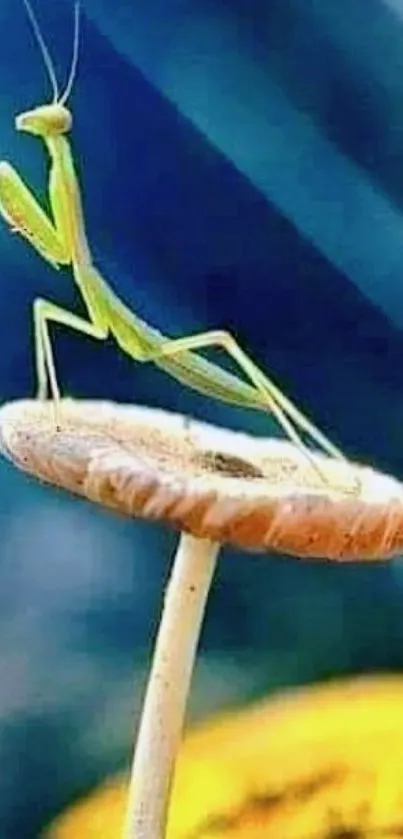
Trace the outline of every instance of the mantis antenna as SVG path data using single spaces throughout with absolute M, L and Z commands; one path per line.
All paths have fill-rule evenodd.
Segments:
M 60 99 L 60 104 L 63 106 L 70 96 L 76 75 L 77 67 L 78 63 L 79 49 L 80 25 L 80 9 L 81 7 L 80 0 L 75 0 L 74 9 L 74 25 L 73 48 L 70 70 L 65 90 Z
M 41 54 L 51 83 L 53 95 L 53 104 L 58 103 L 62 105 L 66 102 L 71 92 L 74 82 L 77 70 L 79 47 L 80 23 L 80 0 L 75 0 L 74 9 L 74 24 L 73 47 L 71 63 L 65 90 L 60 98 L 59 88 L 53 62 L 50 53 L 43 36 L 37 19 L 32 6 L 30 0 L 23 0 L 24 5 L 30 21 L 34 36 L 40 49 Z
M 56 103 L 59 97 L 59 90 L 55 71 L 51 56 L 43 36 L 36 16 L 29 0 L 23 0 L 24 5 L 33 31 L 34 36 L 40 49 L 52 88 L 53 94 L 53 102 Z

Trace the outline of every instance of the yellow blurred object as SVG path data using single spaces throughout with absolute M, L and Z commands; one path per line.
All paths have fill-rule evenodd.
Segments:
M 275 698 L 200 726 L 187 736 L 180 752 L 171 805 L 167 839 L 326 839 L 390 839 L 403 835 L 403 676 L 382 676 L 335 682 L 280 694 Z M 85 800 L 75 805 L 55 822 L 46 834 L 46 839 L 115 839 L 120 836 L 125 806 L 125 780 L 118 778 L 104 785 Z

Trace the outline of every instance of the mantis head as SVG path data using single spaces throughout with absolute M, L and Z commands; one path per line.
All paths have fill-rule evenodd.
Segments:
M 27 132 L 41 137 L 52 136 L 67 133 L 71 129 L 72 121 L 72 116 L 70 112 L 61 102 L 56 102 L 51 104 L 40 106 L 28 111 L 22 113 L 17 116 L 15 122 L 17 130 Z
M 42 56 L 51 84 L 53 92 L 53 101 L 49 104 L 39 106 L 19 114 L 16 118 L 16 130 L 24 131 L 43 138 L 63 134 L 70 131 L 72 123 L 72 116 L 66 104 L 72 90 L 76 74 L 78 59 L 80 10 L 80 0 L 75 0 L 74 13 L 74 27 L 73 50 L 70 69 L 66 86 L 64 92 L 60 94 L 55 71 L 51 56 L 30 2 L 30 0 L 23 0 L 32 27 L 33 33 L 41 52 Z

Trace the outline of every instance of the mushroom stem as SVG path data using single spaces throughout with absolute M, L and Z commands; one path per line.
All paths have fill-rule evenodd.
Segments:
M 147 688 L 132 767 L 123 839 L 162 839 L 165 835 L 169 801 L 177 753 L 181 737 L 189 689 L 204 612 L 220 545 L 209 540 L 196 538 L 187 534 L 181 534 L 180 540 L 166 594 L 160 626 L 158 633 L 152 667 Z

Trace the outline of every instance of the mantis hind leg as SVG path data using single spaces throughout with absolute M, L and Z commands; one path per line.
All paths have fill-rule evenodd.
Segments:
M 311 461 L 316 471 L 320 471 L 312 453 L 303 440 L 302 434 L 308 435 L 327 455 L 344 461 L 346 457 L 342 453 L 282 392 L 260 369 L 241 347 L 232 335 L 225 331 L 218 330 L 206 332 L 183 338 L 170 340 L 164 344 L 154 353 L 150 353 L 144 360 L 154 361 L 159 358 L 211 347 L 219 347 L 227 352 L 241 369 L 257 390 L 267 408 L 273 415 L 286 435 Z
M 38 298 L 34 302 L 33 310 L 36 372 L 37 378 L 37 398 L 46 399 L 50 388 L 50 394 L 56 406 L 60 399 L 60 390 L 58 384 L 53 352 L 49 331 L 49 322 L 61 324 L 81 333 L 99 340 L 105 339 L 108 334 L 108 329 L 103 323 L 95 321 L 88 321 L 42 298 Z

